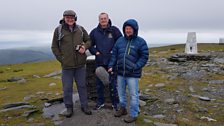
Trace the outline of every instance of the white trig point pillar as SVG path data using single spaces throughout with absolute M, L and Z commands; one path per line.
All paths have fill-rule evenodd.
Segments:
M 188 32 L 187 39 L 185 47 L 185 53 L 190 54 L 197 54 L 198 53 L 197 50 L 197 43 L 196 36 L 196 32 Z
M 219 44 L 222 45 L 224 45 L 224 38 L 220 38 L 219 40 Z

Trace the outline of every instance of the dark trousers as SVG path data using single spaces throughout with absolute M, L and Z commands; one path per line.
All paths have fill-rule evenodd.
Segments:
M 110 73 L 109 80 L 110 83 L 109 84 L 110 98 L 112 105 L 116 106 L 119 102 L 119 99 L 117 91 L 117 76 L 115 73 L 111 75 Z M 96 79 L 96 83 L 97 97 L 97 104 L 103 104 L 105 100 L 104 97 L 104 89 L 105 87 L 101 80 L 97 77 Z M 101 66 L 104 67 L 107 71 L 107 66 Z M 97 67 L 99 67 L 98 65 Z
M 117 74 L 115 73 L 111 74 L 110 75 L 109 81 L 110 81 L 109 85 L 110 93 L 110 97 L 112 104 L 112 106 L 113 104 L 116 109 L 117 107 L 118 102 L 119 104 L 119 100 L 117 88 Z
M 81 68 L 67 69 L 63 69 L 62 71 L 62 75 L 63 93 L 63 97 L 64 103 L 66 108 L 70 108 L 73 107 L 73 80 L 75 80 L 78 91 L 79 97 L 81 103 L 81 107 L 88 107 L 87 95 L 86 80 L 86 68 L 84 67 L 79 67 Z

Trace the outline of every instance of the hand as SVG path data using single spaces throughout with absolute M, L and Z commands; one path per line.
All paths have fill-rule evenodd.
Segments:
M 112 72 L 113 71 L 111 67 L 110 69 L 109 67 L 108 72 Z
M 95 56 L 96 55 L 100 55 L 100 52 L 96 52 Z
M 110 68 L 108 70 L 109 73 L 113 74 L 113 70 L 114 69 Z
M 85 47 L 85 46 L 82 45 L 79 50 L 79 53 L 84 54 L 86 50 Z

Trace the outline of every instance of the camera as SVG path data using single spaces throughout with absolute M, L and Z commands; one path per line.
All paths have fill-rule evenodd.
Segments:
M 75 48 L 76 51 L 79 51 L 82 45 L 76 45 Z

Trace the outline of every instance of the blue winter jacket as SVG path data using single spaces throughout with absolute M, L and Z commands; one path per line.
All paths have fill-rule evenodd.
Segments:
M 134 77 L 139 78 L 141 77 L 142 67 L 147 63 L 149 54 L 148 49 L 148 47 L 145 40 L 142 38 L 138 36 L 138 26 L 137 21 L 133 20 L 135 19 L 129 19 L 131 20 L 127 20 L 123 25 L 123 29 L 124 37 L 120 37 L 117 41 L 113 48 L 110 62 L 108 66 L 108 68 L 113 68 L 115 65 L 117 68 L 118 75 L 124 76 L 127 77 Z M 129 37 L 126 36 L 124 30 L 126 26 L 130 26 L 134 29 L 134 33 L 133 36 Z
M 100 25 L 100 24 L 95 28 L 91 31 L 90 36 L 92 42 L 92 46 L 89 49 L 90 53 L 94 55 L 95 55 L 97 51 L 100 52 L 100 55 L 97 55 L 96 58 L 96 65 L 100 66 L 103 65 L 107 66 L 109 62 L 111 55 L 112 49 L 114 45 L 118 38 L 122 36 L 122 34 L 118 28 L 114 26 L 113 27 L 110 20 L 108 26 L 106 29 L 102 29 Z

